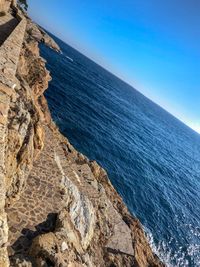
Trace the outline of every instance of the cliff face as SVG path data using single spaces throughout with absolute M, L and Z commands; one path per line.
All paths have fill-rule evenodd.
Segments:
M 62 136 L 52 121 L 43 92 L 48 88 L 48 82 L 51 78 L 45 67 L 45 62 L 39 55 L 38 41 L 44 42 L 53 48 L 59 50 L 58 46 L 39 28 L 20 13 L 21 19 L 18 25 L 17 34 L 13 31 L 10 39 L 20 44 L 21 39 L 20 50 L 14 53 L 16 58 L 12 57 L 15 66 L 2 64 L 0 71 L 0 123 L 1 137 L 0 148 L 2 156 L 0 163 L 1 176 L 0 191 L 1 196 L 0 215 L 0 266 L 64 266 L 86 266 L 90 267 L 99 266 L 139 266 L 143 267 L 152 266 L 164 266 L 152 252 L 138 220 L 132 217 L 120 197 L 112 186 L 106 173 L 97 163 L 88 159 L 73 148 L 66 138 Z M 7 41 L 7 50 L 12 51 L 7 54 L 6 63 L 13 53 L 11 44 Z M 26 31 L 23 30 L 26 23 Z
M 0 12 L 7 12 L 9 9 L 11 4 L 15 4 L 16 2 L 17 1 L 9 0 L 0 0 Z

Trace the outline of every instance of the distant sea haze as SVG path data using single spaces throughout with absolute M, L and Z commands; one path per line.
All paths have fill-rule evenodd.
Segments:
M 62 132 L 76 148 L 90 158 L 95 160 L 106 169 L 114 186 L 123 198 L 132 214 L 138 217 L 142 223 L 153 249 L 168 266 L 195 267 L 200 266 L 200 135 L 192 130 L 130 86 L 102 68 L 60 40 L 56 39 L 64 54 L 58 54 L 41 44 L 41 54 L 47 61 L 47 67 L 50 71 L 53 79 L 45 94 L 54 120 Z

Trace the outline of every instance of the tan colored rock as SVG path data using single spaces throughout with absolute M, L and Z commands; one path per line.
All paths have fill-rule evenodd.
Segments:
M 27 176 L 32 166 L 34 155 L 34 138 L 35 134 L 33 125 L 34 121 L 37 121 L 37 111 L 33 116 L 31 111 L 34 111 L 34 105 L 26 87 L 24 87 L 16 90 L 17 97 L 14 102 L 11 102 L 9 116 L 9 126 L 7 134 L 7 142 L 8 142 L 6 154 L 6 179 L 7 195 L 9 198 L 6 202 L 10 202 L 11 198 L 16 198 L 20 194 L 23 189 L 25 185 Z M 24 94 L 24 98 L 22 97 L 22 93 Z M 26 107 L 29 106 L 29 109 Z
M 65 243 L 69 250 L 70 247 L 71 249 L 71 245 L 75 248 L 78 253 L 83 253 L 83 248 L 82 248 L 80 235 L 75 228 L 72 222 L 68 212 L 65 209 L 61 211 L 58 216 L 56 226 L 55 233 L 59 240 L 63 240 L 61 242 L 61 251 L 62 249 L 63 243 Z
M 35 132 L 34 137 L 34 145 L 35 153 L 34 151 L 35 157 L 36 158 L 39 152 L 43 149 L 44 145 L 44 141 L 45 135 L 44 130 L 41 124 L 36 124 L 35 129 L 34 127 Z
M 9 267 L 10 265 L 8 257 L 7 248 L 8 247 L 2 247 L 4 248 L 0 248 L 0 266 L 3 267 Z
M 7 254 L 8 238 L 7 215 L 8 213 L 9 234 L 11 267 L 42 267 L 47 266 L 64 267 L 68 266 L 99 267 L 108 267 L 112 266 L 123 267 L 135 266 L 140 267 L 159 267 L 164 266 L 153 253 L 147 241 L 141 226 L 137 219 L 133 218 L 128 211 L 122 200 L 113 187 L 105 171 L 95 161 L 90 161 L 83 155 L 74 149 L 67 139 L 61 134 L 52 121 L 46 100 L 43 94 L 46 89 L 51 78 L 45 66 L 45 60 L 40 57 L 39 53 L 38 42 L 44 42 L 52 48 L 59 50 L 50 37 L 39 27 L 19 13 L 22 19 L 4 45 L 0 52 L 1 57 L 0 66 L 0 79 L 7 87 L 0 85 L 0 141 L 0 151 L 2 156 L 0 162 L 0 266 L 5 267 L 9 266 Z M 24 39 L 24 30 L 27 22 L 28 22 Z M 6 214 L 4 210 L 5 201 L 7 205 Z M 10 53 L 5 52 L 5 46 Z
M 0 266 L 3 267 L 9 267 L 9 263 L 7 251 L 7 247 L 8 233 L 7 216 L 7 214 L 5 213 L 1 213 L 0 211 Z
M 0 243 L 0 247 L 3 247 L 7 242 L 8 231 L 7 220 L 7 215 L 6 213 L 2 213 L 1 215 L 0 213 L 0 237 L 1 235 Z
M 5 84 L 0 84 L 0 92 L 5 94 L 9 96 L 12 96 L 14 94 L 16 93 L 11 89 L 13 88 L 10 88 L 4 85 Z
M 1 90 L 0 91 L 0 145 L 0 266 L 5 267 L 9 266 L 9 264 L 7 252 L 8 230 L 7 219 L 7 215 L 5 212 L 6 189 L 5 168 L 5 164 L 6 158 L 5 154 L 6 150 L 6 143 L 7 135 L 6 137 L 7 132 L 8 116 L 9 103 L 10 99 L 8 95 L 5 92 L 6 87 L 4 87 L 0 85 Z
M 67 176 L 64 172 L 60 162 L 59 156 L 55 155 L 55 159 L 63 176 L 62 183 L 62 185 L 67 192 L 68 195 L 70 195 L 70 198 L 69 213 L 71 221 L 74 225 L 74 226 L 80 234 L 81 238 L 81 242 L 84 249 L 86 249 L 88 246 L 93 236 L 94 232 L 94 226 L 96 221 L 96 217 L 94 208 L 90 200 L 85 195 L 81 193 L 77 187 Z
M 60 250 L 56 236 L 52 233 L 48 233 L 37 237 L 34 239 L 31 247 L 29 253 L 34 259 L 35 264 L 39 267 L 51 264 L 54 266 L 61 266 L 61 264 L 63 264 L 62 258 L 60 252 Z
M 58 52 L 60 52 L 60 48 L 56 42 L 40 27 L 34 23 L 30 20 L 28 20 L 27 31 L 30 36 L 35 40 L 38 42 L 42 42 L 49 47 L 53 49 Z
M 113 229 L 112 234 L 108 241 L 106 245 L 106 247 L 116 252 L 119 252 L 134 256 L 133 243 L 132 245 L 133 242 L 130 229 L 127 225 L 122 219 L 120 215 L 113 207 L 109 200 L 107 200 L 108 207 L 107 208 L 107 215 L 108 217 L 113 219 L 112 224 L 113 222 Z
M 8 12 L 9 9 L 12 2 L 12 0 L 0 0 L 0 12 Z

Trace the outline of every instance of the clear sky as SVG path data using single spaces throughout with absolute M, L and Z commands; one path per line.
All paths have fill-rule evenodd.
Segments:
M 200 133 L 200 0 L 58 0 L 44 1 L 38 0 L 29 0 L 29 14 L 35 21 L 60 38 L 124 80 L 148 97 L 160 105 L 194 129 Z

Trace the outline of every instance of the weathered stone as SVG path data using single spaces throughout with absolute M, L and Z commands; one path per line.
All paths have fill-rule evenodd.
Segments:
M 82 249 L 80 236 L 76 230 L 67 211 L 66 210 L 62 210 L 59 214 L 57 220 L 56 226 L 55 233 L 59 240 L 64 240 L 61 242 L 65 242 L 69 247 L 71 243 L 78 253 L 83 253 L 83 249 Z
M 133 243 L 130 229 L 127 225 L 123 220 L 119 213 L 115 210 L 109 200 L 107 200 L 108 207 L 107 208 L 107 215 L 108 217 L 113 219 L 113 232 L 106 245 L 106 247 L 116 252 L 119 252 L 134 256 Z
M 17 67 L 17 65 L 22 44 L 25 31 L 26 23 L 26 19 L 22 19 L 9 36 L 4 42 L 2 46 L 0 48 L 0 58 L 1 65 L 0 74 L 0 82 L 3 82 L 3 77 L 5 76 L 12 81 L 13 80 L 14 80 Z M 1 61 L 1 58 L 5 57 L 5 53 L 6 55 L 6 61 Z M 1 56 L 2 55 L 4 55 L 4 57 Z
M 69 194 L 72 201 L 70 201 L 70 211 L 69 213 L 72 221 L 75 227 L 79 232 L 81 236 L 81 240 L 83 248 L 86 249 L 88 246 L 93 236 L 94 231 L 94 227 L 96 219 L 95 212 L 94 208 L 92 204 L 86 196 L 80 192 L 76 185 L 72 183 L 72 182 L 63 171 L 59 157 L 55 155 L 56 164 L 57 163 L 63 177 L 62 178 L 62 184 Z
M 7 251 L 9 245 L 9 253 L 11 262 L 10 266 L 27 267 L 57 266 L 62 267 L 71 266 L 82 266 L 87 267 L 100 266 L 120 266 L 159 267 L 163 266 L 150 249 L 141 227 L 137 220 L 130 215 L 122 200 L 112 186 L 105 171 L 95 162 L 91 162 L 83 155 L 75 150 L 66 138 L 62 136 L 52 121 L 46 101 L 43 95 L 51 78 L 45 67 L 45 62 L 39 55 L 38 42 L 43 42 L 55 49 L 60 50 L 49 36 L 20 12 L 16 10 L 12 13 L 17 13 L 17 24 L 7 38 L 3 40 L 3 44 L 0 48 L 0 82 L 5 85 L 0 84 L 0 136 L 0 266 L 9 267 Z M 9 225 L 9 241 L 8 238 L 8 227 Z M 5 214 L 4 208 L 7 205 Z M 8 216 L 8 226 L 7 219 L 6 212 Z M 24 33 L 27 24 L 26 33 Z
M 7 242 L 8 231 L 7 220 L 7 215 L 6 213 L 2 213 L 1 215 L 0 213 L 0 237 L 1 235 L 0 243 L 0 247 L 4 246 Z
M 29 20 L 28 19 L 27 30 L 27 31 L 32 38 L 38 42 L 44 42 L 45 44 L 46 45 L 58 52 L 60 52 L 60 49 L 57 43 L 40 27 L 34 23 Z
M 0 211 L 0 266 L 4 267 L 8 267 L 9 265 L 7 250 L 8 231 L 7 220 L 7 214 L 5 213 L 1 213 Z
M 58 241 L 56 237 L 53 233 L 49 233 L 37 237 L 34 239 L 31 247 L 29 253 L 34 259 L 34 261 L 38 267 L 47 265 L 48 267 L 48 264 L 52 264 L 54 266 L 62 266 L 63 262 L 59 246 Z M 43 265 L 40 264 L 42 263 Z
M 68 250 L 68 246 L 66 242 L 64 240 L 61 245 L 61 252 L 65 252 L 63 251 Z
M 14 2 L 11 0 L 0 0 L 0 11 L 3 12 L 8 12 L 8 11 L 10 7 L 10 5 Z

